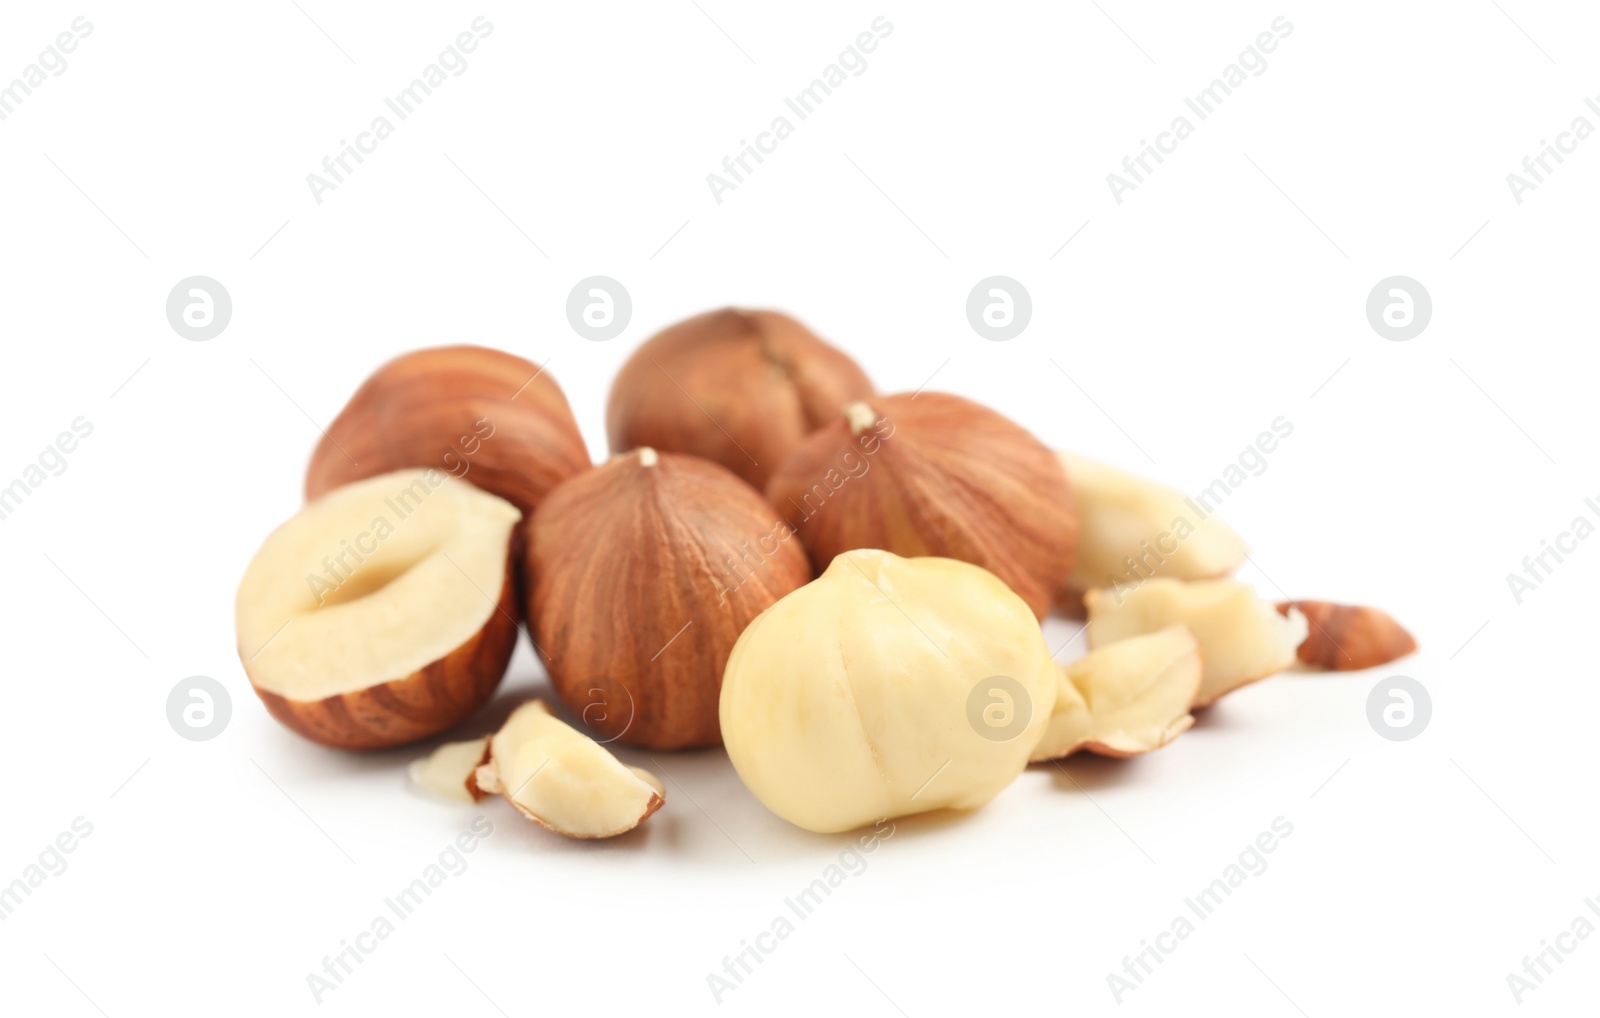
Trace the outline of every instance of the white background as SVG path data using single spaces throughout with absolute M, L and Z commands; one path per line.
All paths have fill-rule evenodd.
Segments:
M 747 794 L 719 751 L 657 757 L 674 781 L 666 808 L 635 834 L 602 845 L 563 841 L 492 803 L 457 808 L 412 793 L 402 766 L 421 750 L 354 756 L 316 748 L 276 725 L 253 697 L 233 650 L 233 585 L 264 534 L 294 511 L 317 432 L 378 363 L 408 348 L 471 340 L 550 362 L 598 459 L 608 379 L 635 345 L 675 319 L 728 303 L 786 308 L 855 355 L 885 391 L 943 387 L 988 402 L 1044 437 L 1198 492 L 1280 414 L 1295 432 L 1223 507 L 1256 551 L 1245 576 L 1267 592 L 1381 604 L 1415 631 L 1423 652 L 1379 673 L 1286 675 L 1231 696 L 1170 748 L 1130 763 L 1087 759 L 1032 770 L 971 816 L 909 820 L 719 1006 L 743 1014 L 1133 1014 L 1568 1013 L 1595 996 L 1600 939 L 1586 940 L 1519 1008 L 1505 978 L 1600 896 L 1591 733 L 1600 696 L 1590 650 L 1600 541 L 1587 541 L 1518 605 L 1505 579 L 1600 496 L 1593 446 L 1595 219 L 1600 140 L 1588 140 L 1519 205 L 1504 180 L 1600 94 L 1596 11 L 1546 0 L 1396 5 L 991 4 L 938 13 L 923 5 L 668 3 L 462 6 L 275 0 L 251 5 L 10 5 L 0 35 L 0 80 L 17 74 L 81 13 L 94 33 L 0 125 L 0 320 L 4 353 L 0 483 L 10 483 L 79 415 L 95 432 L 0 528 L 6 648 L 0 883 L 9 883 L 79 815 L 94 831 L 0 928 L 0 1008 L 14 1014 L 679 1013 L 719 1010 L 706 977 L 768 925 L 847 843 L 787 827 Z M 305 180 L 482 13 L 495 27 L 470 60 L 319 206 Z M 894 33 L 743 185 L 716 204 L 704 180 L 882 14 Z M 480 814 L 494 835 L 320 1006 L 305 981 Z M 1294 31 L 1243 86 L 1119 206 L 1105 180 L 1281 14 Z M 1280 815 L 1294 834 L 1120 1006 L 1105 980 Z M 965 321 L 966 292 L 992 274 L 1015 276 L 1032 292 L 1034 320 L 1016 341 L 986 342 Z M 1392 273 L 1416 277 L 1433 296 L 1433 321 L 1414 341 L 1388 342 L 1365 321 L 1367 291 Z M 563 313 L 573 283 L 598 272 L 626 284 L 634 321 L 610 343 L 580 340 Z M 1373 684 L 1401 672 L 1427 686 L 1434 720 L 1414 742 L 1380 740 L 1364 715 Z M 173 684 L 202 673 L 231 690 L 233 723 L 210 743 L 179 739 L 164 714 Z M 193 273 L 225 283 L 234 319 L 215 341 L 186 342 L 163 315 L 168 290 Z M 460 733 L 475 734 L 547 682 L 523 642 L 496 704 Z M 1053 647 L 1076 627 L 1053 619 Z

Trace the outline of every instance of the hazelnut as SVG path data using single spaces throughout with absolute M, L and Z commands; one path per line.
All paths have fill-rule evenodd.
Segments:
M 735 647 L 723 681 L 720 710 L 727 753 L 744 783 L 769 810 L 802 828 L 825 833 L 847 830 L 887 818 L 945 808 L 971 809 L 988 802 L 1021 773 L 1052 714 L 1058 670 L 1030 608 L 993 573 L 947 558 L 903 558 L 877 549 L 841 553 L 820 578 L 783 598 L 752 623 Z
M 720 464 L 760 489 L 801 438 L 833 417 L 842 405 L 872 395 L 872 384 L 851 358 L 821 340 L 796 320 L 777 312 L 725 309 L 702 314 L 667 328 L 640 346 L 621 369 L 613 384 L 607 409 L 607 430 L 613 454 L 641 446 L 696 455 Z
M 350 481 L 407 467 L 429 467 L 472 483 L 513 503 L 527 516 L 551 488 L 592 465 L 563 392 L 550 375 L 531 362 L 501 351 L 477 346 L 461 345 L 418 350 L 391 360 L 365 381 L 333 422 L 313 454 L 304 488 L 311 499 Z
M 754 489 L 720 466 L 691 456 L 661 453 L 647 447 L 623 455 L 568 481 L 551 493 L 530 523 L 524 564 L 528 622 L 559 694 L 568 707 L 605 736 L 661 750 L 718 744 L 718 690 L 729 653 L 745 626 L 772 603 L 812 578 L 800 542 Z
M 518 633 L 511 547 L 522 516 L 512 504 L 434 470 L 408 470 L 354 482 L 309 503 L 267 538 L 244 572 L 235 602 L 238 649 L 247 676 L 270 712 L 285 726 L 318 743 L 348 750 L 387 748 L 429 737 L 455 725 L 489 698 L 505 673 Z
M 1073 495 L 1059 458 L 1028 431 L 992 410 L 955 395 L 927 392 L 882 397 L 849 405 L 839 419 L 803 440 L 766 487 L 770 502 L 797 527 L 819 571 L 845 550 L 878 547 L 905 556 L 945 556 L 976 564 L 1001 577 L 1042 619 L 1073 564 L 1077 527 Z

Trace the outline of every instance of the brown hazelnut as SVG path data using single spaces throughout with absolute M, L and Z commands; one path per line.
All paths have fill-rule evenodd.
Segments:
M 624 454 L 561 485 L 549 495 L 529 525 L 524 568 L 528 624 L 563 702 L 603 736 L 660 750 L 719 744 L 718 705 L 723 671 L 735 642 L 748 623 L 775 601 L 812 579 L 807 557 L 791 530 L 754 489 L 720 466 L 691 456 L 658 452 L 648 447 Z
M 616 376 L 607 405 L 607 431 L 613 454 L 641 446 L 696 455 L 720 464 L 760 489 L 803 436 L 835 417 L 841 405 L 873 395 L 873 385 L 855 362 L 789 316 L 771 311 L 729 309 L 704 313 L 665 329 L 639 347 Z
M 825 570 L 836 554 L 853 549 L 877 548 L 905 556 L 943 556 L 976 564 L 1000 576 L 1041 619 L 1072 565 L 1078 526 L 1072 494 L 1059 458 L 1028 431 L 994 411 L 955 395 L 924 392 L 881 397 L 852 405 L 831 424 L 806 437 L 773 476 L 766 489 L 770 502 L 797 527 L 818 571 Z
M 430 467 L 501 496 L 529 515 L 552 487 L 592 465 L 566 398 L 553 378 L 533 363 L 503 351 L 462 344 L 414 351 L 391 360 L 364 382 L 331 425 L 314 452 L 306 477 L 306 495 L 309 500 L 350 481 L 409 467 Z

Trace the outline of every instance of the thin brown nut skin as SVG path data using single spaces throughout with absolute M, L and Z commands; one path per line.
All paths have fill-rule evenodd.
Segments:
M 1048 613 L 1054 588 L 1070 573 L 1076 549 L 1077 515 L 1070 484 L 1059 457 L 1027 430 L 997 412 L 958 396 L 932 391 L 874 397 L 864 410 L 876 424 L 860 430 L 843 416 L 805 438 L 772 477 L 766 489 L 768 500 L 798 531 L 819 574 L 841 553 L 857 549 L 882 549 L 906 557 L 936 556 L 960 560 L 988 569 L 1015 591 L 1041 619 Z
M 551 825 L 508 796 L 507 801 L 522 815 L 547 831 L 576 840 L 601 840 L 619 836 L 635 829 L 664 805 L 664 797 L 658 794 L 653 794 L 641 815 L 627 827 L 611 832 L 596 834 L 576 834 Z
M 618 372 L 608 400 L 606 420 L 610 449 L 615 455 L 641 446 L 694 455 L 717 462 L 760 490 L 773 473 L 808 433 L 835 419 L 841 405 L 871 397 L 875 390 L 865 373 L 848 355 L 825 342 L 796 320 L 778 312 L 727 308 L 702 314 L 671 326 L 641 345 Z
M 304 485 L 308 501 L 352 481 L 406 467 L 430 467 L 467 481 L 517 505 L 527 519 L 553 487 L 591 467 L 587 450 L 564 394 L 551 375 L 533 363 L 499 350 L 467 344 L 412 351 L 387 362 L 364 382 L 330 425 L 312 456 Z
M 1298 609 L 1310 623 L 1309 634 L 1296 651 L 1301 662 L 1314 668 L 1330 671 L 1354 671 L 1379 666 L 1416 652 L 1418 646 L 1413 636 L 1392 617 L 1379 609 L 1320 601 L 1303 600 L 1278 603 L 1278 613 L 1287 616 L 1291 607 Z
M 474 802 L 479 802 L 489 797 L 492 793 L 481 788 L 477 781 L 478 768 L 489 763 L 492 757 L 492 738 L 486 738 L 483 752 L 478 762 L 467 775 L 464 784 L 469 794 Z
M 522 564 L 528 624 L 560 698 L 605 738 L 662 750 L 720 745 L 719 699 L 722 676 L 733 647 L 746 626 L 773 603 L 812 580 L 811 566 L 799 541 L 757 491 L 720 465 L 690 455 L 650 452 L 651 466 L 641 451 L 619 456 L 563 484 L 550 495 L 531 523 Z M 584 708 L 597 702 L 628 707 L 594 716 Z

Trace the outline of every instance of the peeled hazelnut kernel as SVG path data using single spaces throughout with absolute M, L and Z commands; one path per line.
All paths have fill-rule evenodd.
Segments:
M 757 618 L 738 641 L 724 676 L 720 710 L 726 751 L 742 780 L 767 809 L 802 828 L 823 833 L 847 830 L 891 817 L 945 808 L 972 809 L 992 799 L 1022 771 L 1051 714 L 1056 692 L 1056 667 L 1030 608 L 993 574 L 970 564 L 942 558 L 903 558 L 880 550 L 840 553 L 820 578 L 783 598 Z
M 330 426 L 312 456 L 305 485 L 308 500 L 354 480 L 407 467 L 431 467 L 507 499 L 529 516 L 552 487 L 591 466 L 587 450 L 563 393 L 551 375 L 529 361 L 498 350 L 460 344 L 415 351 L 388 362 L 364 382 Z
M 1308 620 L 1309 632 L 1297 651 L 1298 660 L 1314 668 L 1339 671 L 1360 670 L 1388 663 L 1415 652 L 1418 647 L 1414 637 L 1391 616 L 1376 608 L 1342 605 L 1329 602 L 1302 600 L 1277 604 L 1277 611 L 1286 616 L 1295 608 Z
M 530 626 L 561 699 L 603 735 L 658 750 L 718 744 L 718 693 L 726 661 L 741 631 L 765 608 L 812 577 L 800 542 L 755 491 L 725 469 L 703 459 L 645 449 L 618 456 L 554 490 L 530 523 L 524 564 Z M 598 701 L 609 709 L 591 710 Z
M 1231 580 L 1185 581 L 1168 578 L 1155 578 L 1139 583 L 1089 591 L 1084 600 L 1088 613 L 1088 639 L 1092 649 L 1179 623 L 1186 625 L 1199 643 L 1204 660 L 1203 680 L 1191 706 L 1201 708 L 1234 690 L 1282 671 L 1294 663 L 1296 647 L 1306 638 L 1307 626 L 1304 617 L 1283 617 L 1246 584 Z
M 335 748 L 375 750 L 434 736 L 457 723 L 488 699 L 505 673 L 518 633 L 511 546 L 522 515 L 511 503 L 435 470 L 406 470 L 354 482 L 313 501 L 266 538 L 239 582 L 235 612 L 239 655 L 252 685 L 275 719 L 306 738 Z
M 532 700 L 520 706 L 490 740 L 487 760 L 474 772 L 477 785 L 485 792 L 502 794 L 521 814 L 556 833 L 583 839 L 608 838 L 630 831 L 655 812 L 664 803 L 664 789 L 659 780 L 641 770 L 624 765 L 599 744 L 554 717 L 542 700 Z
M 1154 751 L 1193 725 L 1189 707 L 1199 689 L 1203 672 L 1203 659 L 1197 641 L 1185 626 L 1174 625 L 1150 634 L 1128 638 L 1093 651 L 1059 670 L 1057 703 L 1045 732 L 1030 759 L 1034 761 L 1057 760 L 1081 749 L 1107 756 L 1126 757 Z
M 1207 515 L 1178 490 L 1070 452 L 1060 452 L 1076 502 L 1079 525 L 1076 560 L 1062 594 L 1068 606 L 1080 604 L 1086 590 L 1134 580 L 1141 574 L 1189 580 L 1220 578 L 1242 566 L 1249 551 L 1244 541 L 1215 514 Z
M 841 405 L 873 394 L 871 382 L 850 357 L 821 340 L 791 317 L 773 311 L 742 311 L 730 308 L 706 313 L 671 326 L 644 343 L 625 364 L 614 381 L 607 408 L 607 431 L 613 454 L 641 446 L 694 455 L 717 462 L 760 489 L 803 436 L 832 419 Z
M 488 794 L 478 787 L 475 775 L 477 768 L 488 761 L 489 736 L 466 741 L 445 743 L 427 757 L 413 761 L 409 768 L 410 779 L 420 787 L 437 795 L 466 802 L 475 802 L 486 798 Z
M 944 556 L 972 563 L 993 572 L 1023 599 L 1038 619 L 1048 612 L 1052 593 L 1071 569 L 1077 530 L 1073 495 L 1060 459 L 1025 429 L 991 410 L 955 395 L 926 392 L 882 397 L 847 407 L 839 419 L 805 439 L 768 483 L 767 497 L 798 529 L 819 570 L 844 551 L 877 547 L 905 556 Z

